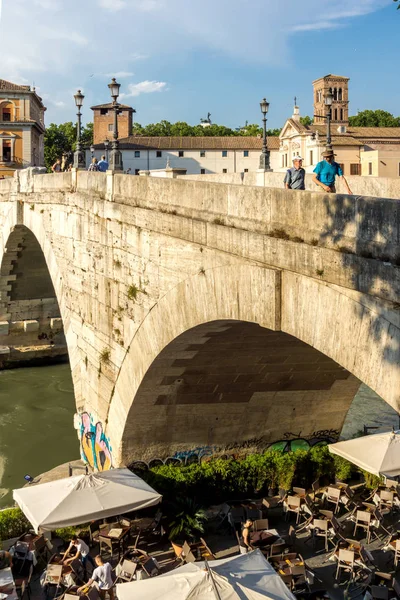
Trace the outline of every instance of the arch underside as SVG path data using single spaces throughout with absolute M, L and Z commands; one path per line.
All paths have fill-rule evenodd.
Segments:
M 184 281 L 161 299 L 146 317 L 133 339 L 119 374 L 108 414 L 107 431 L 113 442 L 115 464 L 129 463 L 133 460 L 158 456 L 173 456 L 194 447 L 216 448 L 233 447 L 251 443 L 267 445 L 286 436 L 311 437 L 315 432 L 330 431 L 336 437 L 360 382 L 364 382 L 393 406 L 397 406 L 399 374 L 398 348 L 387 342 L 398 335 L 398 329 L 386 314 L 375 312 L 361 296 L 304 276 L 251 265 L 235 265 L 212 269 Z M 263 339 L 260 347 L 247 340 L 242 355 L 230 344 L 221 341 L 236 336 L 240 345 L 247 338 L 246 331 Z M 225 388 L 223 381 L 230 369 L 237 376 L 233 382 L 229 374 Z M 246 374 L 245 362 L 253 372 Z M 209 338 L 214 338 L 213 350 Z M 218 350 L 218 337 L 222 346 Z

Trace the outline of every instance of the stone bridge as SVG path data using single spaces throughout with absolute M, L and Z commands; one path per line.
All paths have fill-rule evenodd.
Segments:
M 1 352 L 6 356 L 18 336 L 45 337 L 55 348 L 62 343 L 61 318 L 69 355 L 77 408 L 75 423 L 84 456 L 99 469 L 143 459 L 189 456 L 194 449 L 202 454 L 245 448 L 260 448 L 282 439 L 336 437 L 361 380 L 397 410 L 400 396 L 399 344 L 400 236 L 399 202 L 393 199 L 288 191 L 282 189 L 198 181 L 80 172 L 36 176 L 26 170 L 14 179 L 0 181 L 0 334 Z

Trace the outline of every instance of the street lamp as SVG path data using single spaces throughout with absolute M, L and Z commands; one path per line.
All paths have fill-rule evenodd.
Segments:
M 107 164 L 109 160 L 108 152 L 109 150 L 109 145 L 110 143 L 108 139 L 104 140 L 104 145 L 106 157 Z
M 268 114 L 269 104 L 265 98 L 260 102 L 261 111 L 263 115 L 263 141 L 262 152 L 260 158 L 259 168 L 265 171 L 270 171 L 270 153 L 267 148 L 266 122 L 267 122 L 266 114 Z
M 76 106 L 78 110 L 77 115 L 78 119 L 77 126 L 77 130 L 76 149 L 74 155 L 74 168 L 79 169 L 86 169 L 86 163 L 84 155 L 82 151 L 81 140 L 81 109 L 83 105 L 84 96 L 79 89 L 74 96 Z
M 326 114 L 327 128 L 326 151 L 332 151 L 331 130 L 332 111 L 333 95 L 330 89 L 329 89 L 325 97 Z
M 109 168 L 112 171 L 123 171 L 122 157 L 122 153 L 119 149 L 118 132 L 118 116 L 119 106 L 118 101 L 119 91 L 121 86 L 114 77 L 111 82 L 108 86 L 113 100 L 114 120 L 113 135 L 113 139 L 111 143 L 110 161 Z

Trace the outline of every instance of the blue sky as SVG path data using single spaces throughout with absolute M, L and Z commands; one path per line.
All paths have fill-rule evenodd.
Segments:
M 84 121 L 92 120 L 91 105 L 109 101 L 108 85 L 111 76 L 116 75 L 122 85 L 123 101 L 137 109 L 136 120 L 143 124 L 164 119 L 171 121 L 184 120 L 194 124 L 210 110 L 213 122 L 235 127 L 260 120 L 259 102 L 265 95 L 270 102 L 269 127 L 280 127 L 292 113 L 293 97 L 297 96 L 302 115 L 312 114 L 312 80 L 329 73 L 350 76 L 350 115 L 358 110 L 382 108 L 399 115 L 400 80 L 397 76 L 398 50 L 397 41 L 400 34 L 400 14 L 392 0 L 338 0 L 328 3 L 317 0 L 204 0 L 200 3 L 190 0 L 0 0 L 0 42 L 3 49 L 0 64 L 0 77 L 19 83 L 35 84 L 47 107 L 46 123 L 75 120 L 73 93 L 80 87 L 85 94 Z

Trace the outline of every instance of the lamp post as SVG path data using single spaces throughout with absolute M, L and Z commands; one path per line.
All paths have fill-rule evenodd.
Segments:
M 270 153 L 267 148 L 266 122 L 267 122 L 266 114 L 268 113 L 269 104 L 265 98 L 260 102 L 261 111 L 263 115 L 263 141 L 262 152 L 260 156 L 260 160 L 259 167 L 261 170 L 268 171 L 270 170 Z
M 76 106 L 78 110 L 77 115 L 78 119 L 77 124 L 77 130 L 76 149 L 74 155 L 74 168 L 79 169 L 86 169 L 86 163 L 84 153 L 82 152 L 81 139 L 81 109 L 83 105 L 84 96 L 79 89 L 74 96 Z
M 325 97 L 326 114 L 327 130 L 326 147 L 326 151 L 332 151 L 331 130 L 332 111 L 333 95 L 329 89 Z
M 104 141 L 104 145 L 106 158 L 107 164 L 109 161 L 109 154 L 108 156 L 109 149 L 109 145 L 110 143 L 108 139 L 107 139 L 105 140 Z
M 114 77 L 109 85 L 108 84 L 113 102 L 114 118 L 113 139 L 111 143 L 111 147 L 109 169 L 112 171 L 123 171 L 122 157 L 122 153 L 119 149 L 118 132 L 118 113 L 119 107 L 118 100 L 120 85 Z

